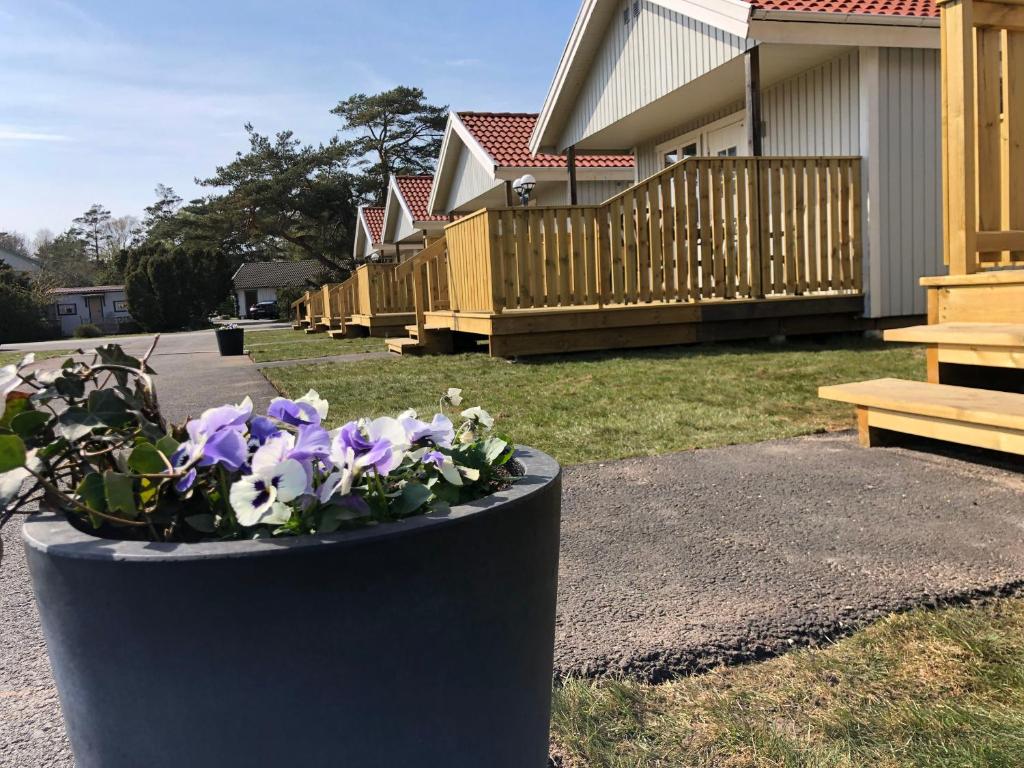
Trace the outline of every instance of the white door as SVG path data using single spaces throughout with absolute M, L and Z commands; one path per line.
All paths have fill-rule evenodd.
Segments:
M 746 136 L 745 121 L 741 120 L 709 131 L 706 135 L 706 141 L 705 156 L 735 156 L 746 153 Z

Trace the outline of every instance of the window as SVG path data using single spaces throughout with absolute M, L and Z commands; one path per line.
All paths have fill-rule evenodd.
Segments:
M 678 152 L 675 149 L 664 154 L 664 167 L 668 167 L 678 162 L 679 158 Z
M 738 153 L 738 148 L 735 146 L 734 146 L 721 150 L 717 154 L 721 157 L 736 157 Z
M 639 0 L 636 0 L 633 4 L 632 8 L 634 17 L 638 17 L 640 13 L 641 6 Z

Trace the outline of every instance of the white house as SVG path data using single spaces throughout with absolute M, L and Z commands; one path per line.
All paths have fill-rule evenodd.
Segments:
M 427 242 L 442 235 L 449 218 L 444 215 L 436 215 L 429 212 L 429 202 L 434 176 L 391 176 L 385 208 L 382 242 L 392 247 L 390 257 L 400 261 L 424 248 Z
M 532 152 L 630 152 L 636 156 L 638 181 L 688 155 L 739 155 L 862 156 L 866 310 L 873 319 L 925 314 L 925 296 L 917 281 L 923 275 L 942 274 L 939 28 L 938 9 L 930 0 L 584 0 L 529 143 Z
M 257 303 L 276 301 L 280 290 L 287 287 L 304 288 L 308 286 L 320 284 L 324 266 L 318 260 L 305 260 L 303 261 L 275 261 L 246 263 L 241 265 L 233 277 L 240 318 L 248 317 L 249 309 Z
M 113 334 L 127 331 L 134 322 L 129 310 L 123 285 L 107 285 L 103 286 L 57 288 L 50 291 L 52 302 L 50 308 L 51 318 L 59 323 L 62 336 L 71 336 L 79 325 L 93 324 L 106 334 Z
M 381 207 L 360 206 L 358 210 L 353 252 L 354 259 L 357 263 L 378 262 L 383 260 L 385 248 L 382 238 L 385 208 Z
M 2 248 L 0 248 L 0 261 L 11 266 L 15 272 L 30 274 L 34 274 L 40 270 L 41 266 L 37 260 Z
M 568 205 L 572 200 L 572 174 L 576 177 L 576 203 L 597 205 L 634 182 L 634 160 L 631 154 L 580 156 L 573 159 L 561 153 L 532 153 L 529 141 L 537 120 L 537 114 L 462 112 L 453 112 L 449 115 L 429 204 L 430 212 L 437 215 L 467 214 L 481 208 L 520 204 L 512 189 L 513 181 L 526 174 L 533 176 L 538 183 L 531 197 L 535 205 Z

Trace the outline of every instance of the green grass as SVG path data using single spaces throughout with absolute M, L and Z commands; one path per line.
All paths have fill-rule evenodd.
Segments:
M 287 330 L 248 331 L 245 338 L 245 345 L 256 363 L 289 360 L 296 360 L 368 352 L 386 352 L 385 340 L 378 338 L 371 338 L 336 340 L 325 334 L 316 334 L 308 335 L 301 331 Z
M 628 682 L 568 681 L 554 692 L 553 744 L 568 768 L 666 768 L 678 766 L 714 766 L 724 768 L 851 768 L 855 766 L 951 768 L 1019 766 L 1024 762 L 1024 599 L 1003 599 L 984 605 L 894 615 L 830 647 L 798 651 L 770 661 L 717 671 L 657 686 Z
M 846 338 L 824 345 L 812 343 L 723 345 L 578 355 L 508 362 L 479 354 L 363 361 L 349 364 L 288 367 L 265 371 L 273 384 L 288 395 L 299 396 L 314 387 L 332 403 L 331 421 L 336 425 L 357 416 L 396 413 L 410 406 L 426 413 L 437 407 L 437 398 L 449 387 L 462 387 L 467 404 L 483 406 L 498 418 L 501 432 L 518 442 L 543 449 L 568 464 L 750 442 L 849 427 L 853 424 L 853 408 L 817 399 L 818 386 L 886 376 L 923 379 L 925 367 L 923 350 Z
M 18 363 L 29 353 L 23 352 L 0 352 L 0 366 Z M 36 361 L 39 361 L 59 357 L 67 357 L 74 353 L 72 350 L 57 350 L 53 351 L 35 351 Z

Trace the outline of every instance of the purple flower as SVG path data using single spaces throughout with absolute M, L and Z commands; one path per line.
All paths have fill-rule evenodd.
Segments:
M 288 458 L 304 461 L 315 459 L 327 459 L 331 452 L 331 442 L 329 433 L 320 426 L 300 426 L 293 449 L 288 453 Z
M 257 416 L 251 422 L 249 428 L 251 437 L 259 447 L 269 439 L 280 435 L 281 431 L 272 420 L 264 416 Z
M 236 406 L 227 405 L 205 411 L 200 418 L 191 421 L 185 426 L 190 439 L 178 451 L 184 449 L 190 457 L 189 461 L 204 467 L 220 464 L 232 471 L 236 471 L 244 465 L 248 458 L 248 446 L 244 435 L 247 429 L 247 421 L 251 415 L 253 407 L 251 399 L 247 397 L 242 403 Z
M 423 455 L 421 460 L 423 464 L 434 464 L 437 468 L 441 468 L 445 463 L 445 462 L 448 457 L 443 453 L 436 451 L 430 451 Z
M 248 445 L 246 440 L 242 433 L 230 428 L 226 428 L 218 431 L 209 436 L 203 449 L 203 455 L 197 466 L 206 467 L 219 463 L 233 472 L 238 470 L 247 462 L 249 454 Z
M 404 428 L 398 420 L 384 417 L 368 422 L 350 422 L 336 432 L 332 440 L 330 459 L 337 466 L 351 465 L 356 471 L 372 468 L 377 475 L 386 476 L 401 464 L 410 445 Z M 351 451 L 351 461 L 347 451 Z
M 329 406 L 325 400 L 321 399 L 315 390 L 311 390 L 304 396 L 296 400 L 291 400 L 284 398 L 274 398 L 268 410 L 268 415 L 292 426 L 319 425 L 327 415 Z
M 425 441 L 438 446 L 447 448 L 451 446 L 455 436 L 454 426 L 448 417 L 440 413 L 435 415 L 431 423 L 427 423 L 418 419 L 415 411 L 407 411 L 398 418 L 406 432 L 407 438 L 410 444 L 416 444 Z

